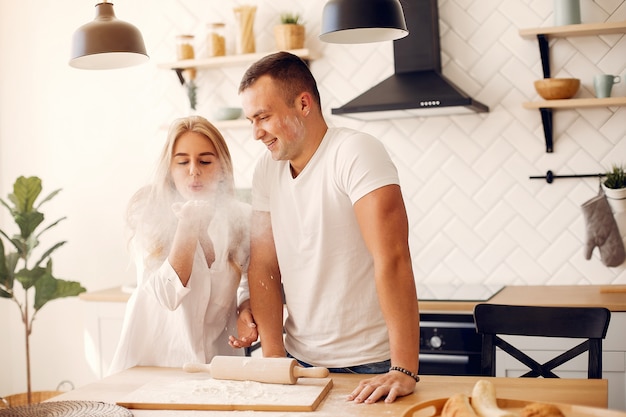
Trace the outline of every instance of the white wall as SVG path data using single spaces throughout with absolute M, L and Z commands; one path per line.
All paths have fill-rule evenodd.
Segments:
M 555 153 L 545 153 L 539 112 L 522 109 L 522 102 L 537 98 L 531 82 L 542 76 L 537 42 L 520 38 L 517 29 L 552 25 L 551 2 L 497 0 L 439 0 L 444 73 L 491 109 L 490 114 L 410 119 L 365 123 L 329 115 L 330 122 L 362 129 L 381 137 L 399 167 L 411 225 L 411 242 L 416 279 L 423 282 L 481 282 L 523 284 L 591 284 L 626 283 L 626 267 L 605 268 L 595 251 L 592 261 L 583 259 L 584 225 L 579 205 L 597 193 L 597 179 L 557 180 L 553 185 L 527 179 L 529 175 L 543 175 L 549 168 L 558 174 L 603 172 L 613 162 L 626 162 L 626 108 L 563 110 L 555 113 Z M 151 59 L 147 64 L 128 69 L 108 71 L 80 71 L 67 66 L 72 31 L 93 18 L 94 10 L 90 3 L 68 0 L 0 0 L 0 196 L 5 199 L 17 175 L 41 176 L 45 193 L 61 187 L 62 193 L 46 205 L 47 218 L 69 217 L 48 235 L 48 245 L 64 238 L 69 242 L 54 255 L 56 275 L 81 282 L 90 291 L 131 283 L 134 277 L 126 255 L 123 224 L 124 208 L 131 193 L 148 179 L 165 135 L 164 128 L 173 118 L 190 113 L 184 93 L 173 72 L 157 68 L 157 63 L 174 60 L 174 35 L 194 32 L 201 40 L 206 22 L 223 20 L 232 28 L 232 1 L 198 0 L 116 1 L 116 16 L 141 28 Z M 272 29 L 277 14 L 283 11 L 302 11 L 307 29 L 307 45 L 319 58 L 312 62 L 327 113 L 388 76 L 392 70 L 391 44 L 342 46 L 321 44 L 317 39 L 323 0 L 259 0 L 256 27 L 258 52 L 273 50 Z M 83 355 L 83 304 L 77 299 L 54 301 L 40 312 L 32 337 L 33 389 L 49 390 L 66 378 L 80 386 L 96 378 Z M 596 72 L 626 73 L 626 37 L 619 35 L 562 39 L 552 42 L 553 75 L 582 78 L 580 97 L 592 97 L 591 79 Z M 25 391 L 23 334 L 14 304 L 0 300 L 0 350 L 0 396 Z M 199 114 L 208 115 L 213 105 L 239 105 L 235 89 L 245 66 L 199 73 Z M 233 153 L 238 186 L 249 186 L 253 162 L 263 149 L 251 140 L 248 128 L 225 130 Z M 583 22 L 626 20 L 626 4 L 623 0 L 582 1 Z M 626 82 L 615 87 L 614 95 L 626 95 Z M 0 218 L 3 230 L 11 225 L 3 209 Z

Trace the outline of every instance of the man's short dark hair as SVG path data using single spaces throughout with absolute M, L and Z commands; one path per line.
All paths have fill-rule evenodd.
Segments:
M 244 75 L 240 83 L 238 91 L 240 94 L 255 83 L 259 78 L 266 75 L 270 77 L 279 85 L 286 103 L 291 106 L 296 97 L 303 92 L 307 92 L 311 94 L 318 107 L 321 111 L 321 102 L 319 93 L 316 82 L 307 64 L 299 57 L 287 52 L 281 51 L 262 58 L 250 66 Z

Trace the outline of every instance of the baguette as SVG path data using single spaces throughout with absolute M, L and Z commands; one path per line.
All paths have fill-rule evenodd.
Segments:
M 455 394 L 449 398 L 444 405 L 441 413 L 441 417 L 477 417 L 475 412 L 470 403 L 469 397 L 464 394 Z
M 497 403 L 494 384 L 487 380 L 478 380 L 474 386 L 472 393 L 471 404 L 474 410 L 479 417 L 519 417 L 516 413 L 501 409 L 497 405 Z

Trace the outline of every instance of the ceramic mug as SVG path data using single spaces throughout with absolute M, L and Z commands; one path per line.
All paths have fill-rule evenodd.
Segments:
M 610 97 L 613 84 L 619 83 L 622 77 L 608 74 L 599 74 L 594 77 L 594 87 L 597 98 L 605 98 Z
M 578 24 L 581 24 L 580 0 L 554 0 L 554 22 L 555 26 Z

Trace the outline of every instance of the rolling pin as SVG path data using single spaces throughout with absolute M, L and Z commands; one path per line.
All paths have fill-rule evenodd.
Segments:
M 209 372 L 214 379 L 223 379 L 243 381 L 253 381 L 265 383 L 280 384 L 295 384 L 300 377 L 319 378 L 326 378 L 329 374 L 328 369 L 323 367 L 314 367 L 306 368 L 299 365 L 295 359 L 287 358 L 276 358 L 225 356 L 215 356 L 209 364 L 191 363 L 187 363 L 183 366 L 183 370 L 187 372 Z

